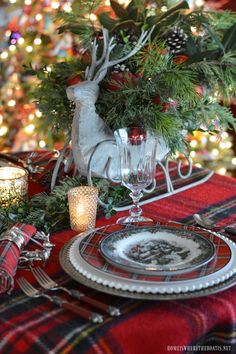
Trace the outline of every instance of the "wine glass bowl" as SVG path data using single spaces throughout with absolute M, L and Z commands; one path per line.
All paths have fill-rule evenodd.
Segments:
M 121 218 L 116 221 L 119 223 L 125 223 L 134 222 L 151 221 L 151 219 L 142 216 L 142 210 L 139 205 L 139 200 L 143 195 L 142 191 L 155 182 L 156 158 L 157 136 L 155 131 L 141 127 L 132 127 L 130 128 L 124 128 L 116 130 L 114 134 L 119 151 L 120 161 L 120 175 L 122 184 L 131 191 L 130 195 L 132 199 L 133 203 L 129 211 L 130 216 Z

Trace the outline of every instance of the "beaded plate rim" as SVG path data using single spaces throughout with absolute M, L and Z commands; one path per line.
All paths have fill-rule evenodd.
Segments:
M 81 284 L 88 287 L 104 293 L 116 296 L 140 300 L 158 300 L 162 301 L 175 300 L 184 300 L 207 296 L 221 292 L 227 290 L 236 285 L 236 274 L 232 276 L 224 282 L 212 286 L 205 289 L 197 290 L 190 292 L 184 293 L 162 294 L 158 293 L 154 294 L 141 293 L 131 292 L 113 288 L 100 284 L 88 279 L 77 271 L 71 263 L 69 256 L 69 252 L 71 245 L 74 241 L 74 237 L 62 247 L 59 254 L 59 261 L 62 268 L 67 274 L 71 278 Z

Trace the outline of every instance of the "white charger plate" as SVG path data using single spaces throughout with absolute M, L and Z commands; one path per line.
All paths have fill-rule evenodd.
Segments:
M 60 263 L 64 271 L 74 280 L 83 285 L 104 293 L 107 294 L 121 297 L 134 299 L 141 300 L 156 300 L 160 301 L 179 300 L 187 300 L 189 299 L 207 296 L 221 292 L 226 290 L 232 287 L 236 284 L 236 274 L 224 281 L 216 285 L 203 289 L 185 293 L 161 294 L 158 293 L 154 294 L 140 293 L 120 290 L 99 284 L 98 284 L 93 281 L 88 279 L 78 272 L 73 266 L 70 261 L 69 256 L 69 252 L 72 240 L 64 245 L 61 250 L 59 256 Z

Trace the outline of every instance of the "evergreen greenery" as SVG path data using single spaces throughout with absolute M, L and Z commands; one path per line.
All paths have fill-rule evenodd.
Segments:
M 26 67 L 26 72 L 37 76 L 38 80 L 40 83 L 34 91 L 32 95 L 37 104 L 39 110 L 45 114 L 43 118 L 37 121 L 37 127 L 39 130 L 47 132 L 49 127 L 52 128 L 52 132 L 56 135 L 63 133 L 70 133 L 74 110 L 74 104 L 68 99 L 66 94 L 67 80 L 70 76 L 83 73 L 84 67 L 80 61 L 75 60 L 71 60 L 68 62 L 63 62 L 57 63 L 38 69 L 34 69 L 30 67 Z
M 17 206 L 10 206 L 7 208 L 0 207 L 0 233 L 1 233 L 17 222 L 27 223 L 33 225 L 38 229 L 47 232 L 51 232 L 63 229 L 69 228 L 70 224 L 67 194 L 71 188 L 83 185 L 87 185 L 87 179 L 83 177 L 66 177 L 58 184 L 50 194 L 44 193 L 35 194 L 28 202 L 22 202 Z M 123 202 L 128 197 L 128 192 L 126 188 L 119 185 L 112 185 L 106 180 L 98 179 L 94 179 L 92 183 L 98 188 L 100 199 L 108 205 L 105 211 L 105 216 L 108 218 L 115 213 L 113 209 L 114 205 L 117 205 Z M 103 208 L 98 208 L 98 213 L 104 213 Z
M 116 58 L 128 52 L 134 45 L 142 30 L 146 30 L 154 25 L 154 30 L 150 42 L 134 57 L 124 63 L 130 74 L 128 80 L 121 71 L 118 79 L 113 75 L 114 67 L 109 71 L 106 77 L 100 85 L 100 95 L 96 105 L 98 113 L 112 129 L 129 125 L 142 125 L 156 129 L 158 133 L 162 135 L 173 150 L 185 148 L 183 132 L 192 133 L 194 129 L 204 129 L 212 132 L 216 132 L 225 127 L 231 128 L 236 126 L 235 121 L 230 111 L 217 103 L 223 101 L 225 105 L 230 103 L 231 98 L 235 97 L 236 77 L 236 29 L 235 14 L 228 12 L 220 12 L 189 11 L 187 2 L 183 1 L 163 13 L 160 10 L 165 1 L 148 1 L 132 0 L 126 8 L 111 0 L 111 12 L 102 12 L 98 15 L 99 21 L 95 22 L 91 21 L 89 14 L 94 13 L 101 5 L 101 1 L 73 1 L 73 14 L 63 13 L 58 14 L 57 19 L 60 23 L 59 34 L 68 31 L 74 34 L 77 45 L 83 50 L 80 58 L 53 64 L 49 73 L 45 68 L 35 72 L 41 82 L 34 92 L 35 97 L 40 109 L 44 114 L 44 119 L 40 120 L 42 130 L 44 121 L 46 130 L 50 125 L 55 130 L 69 132 L 71 125 L 74 105 L 68 99 L 66 95 L 67 79 L 76 74 L 83 80 L 86 67 L 90 61 L 91 40 L 96 37 L 98 41 L 98 52 L 102 50 L 103 42 L 99 40 L 102 26 L 107 28 L 116 41 L 116 47 L 111 56 Z M 186 45 L 182 48 L 181 55 L 177 56 L 168 49 L 166 40 L 172 28 L 181 28 L 187 36 Z M 109 89 L 111 82 L 117 86 L 115 90 Z M 135 81 L 132 75 L 136 76 Z

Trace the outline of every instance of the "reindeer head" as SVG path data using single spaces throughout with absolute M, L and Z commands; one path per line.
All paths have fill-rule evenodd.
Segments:
M 87 80 L 74 85 L 67 88 L 67 93 L 68 99 L 76 102 L 83 103 L 89 102 L 89 104 L 95 104 L 96 101 L 98 97 L 99 91 L 99 87 L 97 82 L 95 81 L 89 81 Z

